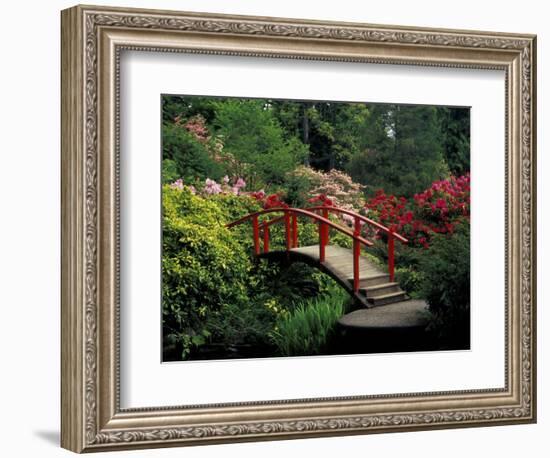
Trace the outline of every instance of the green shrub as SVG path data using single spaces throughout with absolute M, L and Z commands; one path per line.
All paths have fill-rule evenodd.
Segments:
M 456 229 L 453 235 L 439 235 L 434 238 L 430 247 L 419 260 L 419 270 L 423 272 L 422 295 L 427 300 L 433 319 L 430 328 L 436 335 L 443 348 L 455 349 L 460 348 L 469 348 L 470 336 L 470 228 L 468 223 L 461 223 Z
M 225 170 L 222 164 L 214 160 L 211 153 L 208 148 L 208 144 L 199 142 L 194 135 L 178 124 L 170 123 L 162 126 L 163 171 L 165 183 L 171 178 L 172 182 L 174 177 L 183 178 L 186 183 L 189 183 L 207 178 L 218 180 L 225 174 Z M 171 161 L 167 163 L 164 161 Z
M 251 276 L 255 284 L 250 286 L 255 297 L 258 302 L 264 302 L 271 299 L 275 299 L 280 308 L 285 311 L 292 311 L 305 299 L 313 298 L 326 292 L 328 282 L 333 281 L 316 269 L 306 264 L 300 263 L 293 263 L 289 265 L 285 263 L 279 264 L 263 260 L 256 264 L 255 270 Z
M 342 288 L 334 286 L 325 294 L 317 298 L 299 303 L 293 311 L 283 315 L 279 318 L 275 329 L 271 334 L 274 343 L 282 356 L 311 355 L 323 354 L 334 332 L 337 321 L 344 313 L 347 294 Z
M 178 347 L 183 359 L 187 358 L 190 352 L 204 344 L 211 338 L 218 338 L 209 327 L 209 322 L 229 307 L 247 308 L 248 304 L 248 278 L 252 265 L 249 255 L 244 248 L 225 226 L 225 216 L 215 202 L 195 196 L 186 188 L 179 190 L 164 185 L 163 190 L 163 237 L 162 278 L 163 332 L 165 339 Z
M 409 267 L 397 267 L 395 270 L 395 281 L 399 283 L 401 287 L 411 298 L 416 299 L 422 297 L 422 291 L 424 279 L 423 273 Z
M 181 175 L 176 164 L 173 160 L 169 159 L 162 159 L 162 170 L 161 174 L 162 178 L 162 183 L 167 184 L 172 183 L 179 179 Z
M 261 208 L 260 204 L 253 198 L 248 196 L 237 196 L 233 194 L 220 194 L 210 196 L 204 199 L 219 208 L 220 212 L 220 223 L 226 224 L 249 214 L 259 211 Z M 252 227 L 251 220 L 240 225 L 235 226 L 229 230 L 232 236 L 245 250 L 248 255 L 252 254 L 253 246 Z
M 291 206 L 300 208 L 304 208 L 312 205 L 307 201 L 311 197 L 309 193 L 312 188 L 311 177 L 296 172 L 302 169 L 299 167 L 286 174 L 284 186 L 285 196 L 285 201 Z
M 223 138 L 224 151 L 233 155 L 238 163 L 251 165 L 251 171 L 242 170 L 241 176 L 255 188 L 262 184 L 283 184 L 286 173 L 296 167 L 303 160 L 309 148 L 295 137 L 287 135 L 276 118 L 272 109 L 268 109 L 267 101 L 263 100 L 224 99 L 213 103 L 215 111 L 215 119 L 213 123 L 216 130 L 216 134 Z

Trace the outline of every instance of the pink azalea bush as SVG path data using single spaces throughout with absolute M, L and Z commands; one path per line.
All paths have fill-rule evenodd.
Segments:
M 207 143 L 210 139 L 209 131 L 206 125 L 206 119 L 201 115 L 199 114 L 192 117 L 185 121 L 179 116 L 174 119 L 174 123 L 179 126 L 184 128 L 194 136 L 196 140 L 202 143 Z
M 226 194 L 242 195 L 247 194 L 242 191 L 246 186 L 246 182 L 241 178 L 235 179 L 232 184 L 227 174 L 222 180 L 221 184 L 212 179 L 207 178 L 199 192 L 193 185 L 185 185 L 182 179 L 178 179 L 169 186 L 175 189 L 182 189 L 186 187 L 191 190 L 192 193 L 202 195 L 203 197 L 211 195 Z
M 289 174 L 289 178 L 303 179 L 308 183 L 305 197 L 304 198 L 316 205 L 328 204 L 347 209 L 356 211 L 362 207 L 364 199 L 363 194 L 364 186 L 353 181 L 350 176 L 339 170 L 333 169 L 328 172 L 317 171 L 310 167 L 304 166 L 299 166 Z

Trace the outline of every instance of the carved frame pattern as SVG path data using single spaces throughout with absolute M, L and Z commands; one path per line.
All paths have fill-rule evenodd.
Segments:
M 85 451 L 235 440 L 267 439 L 418 429 L 535 421 L 535 213 L 535 145 L 535 37 L 474 32 L 429 30 L 356 24 L 340 24 L 268 18 L 241 17 L 92 7 L 75 7 L 63 12 L 64 46 L 64 113 L 63 173 L 64 179 L 63 209 L 66 220 L 63 231 L 64 265 L 63 287 L 69 291 L 63 301 L 62 371 L 65 384 L 62 417 L 62 446 L 75 451 Z M 519 98 L 509 100 L 518 112 L 509 111 L 520 129 L 516 151 L 521 154 L 517 178 L 520 188 L 509 192 L 506 199 L 518 199 L 521 223 L 518 250 L 520 256 L 510 261 L 520 284 L 519 307 L 510 311 L 517 319 L 517 348 L 512 348 L 510 353 L 519 352 L 518 386 L 510 387 L 507 367 L 507 393 L 517 389 L 516 401 L 477 407 L 455 404 L 432 411 L 373 413 L 326 417 L 323 410 L 313 417 L 294 414 L 286 418 L 253 421 L 250 417 L 211 424 L 171 424 L 169 418 L 162 427 L 148 426 L 146 419 L 140 428 L 115 423 L 111 427 L 109 419 L 125 414 L 118 407 L 118 375 L 107 381 L 100 366 L 105 347 L 100 344 L 98 329 L 105 329 L 98 292 L 102 283 L 99 240 L 102 214 L 99 181 L 98 157 L 101 140 L 100 136 L 101 96 L 98 91 L 102 61 L 100 55 L 101 33 L 118 29 L 126 31 L 174 33 L 181 34 L 183 44 L 177 48 L 116 42 L 114 54 L 125 48 L 159 51 L 193 52 L 278 57 L 504 69 L 507 73 L 508 91 L 518 84 Z M 443 51 L 437 58 L 421 57 L 405 50 L 398 56 L 389 57 L 373 55 L 310 55 L 306 52 L 294 51 L 288 54 L 278 51 L 185 48 L 185 33 L 219 37 L 261 37 L 275 42 L 283 37 L 313 42 L 346 42 L 382 46 L 405 45 L 415 49 Z M 473 50 L 482 50 L 490 59 L 476 54 L 473 60 L 449 57 L 456 48 L 466 56 Z M 111 387 L 110 406 L 104 407 L 102 398 L 109 383 Z M 294 406 L 309 405 L 323 400 L 296 400 Z M 108 358 L 112 368 L 118 369 L 117 354 Z M 141 419 L 156 409 L 145 409 L 136 413 Z M 423 393 L 424 397 L 436 399 L 438 394 Z M 408 394 L 388 397 L 407 399 Z M 80 134 L 70 135 L 67 129 L 73 129 Z M 505 65 L 500 54 L 510 59 Z M 75 200 L 74 193 L 80 193 L 82 198 Z M 510 139 L 506 143 L 509 149 L 514 143 Z M 111 320 L 118 320 L 118 315 L 110 315 Z M 341 398 L 352 402 L 358 398 Z M 69 46 L 68 39 L 77 40 Z M 73 249 L 78 255 L 68 254 Z

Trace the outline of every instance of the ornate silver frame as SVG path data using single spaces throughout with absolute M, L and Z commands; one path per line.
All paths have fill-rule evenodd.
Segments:
M 536 417 L 535 326 L 536 272 L 535 93 L 536 36 L 526 35 L 282 19 L 85 6 L 78 6 L 62 11 L 62 408 L 61 445 L 75 452 L 321 436 L 534 422 Z M 274 401 L 236 404 L 121 410 L 119 405 L 118 350 L 118 64 L 121 49 L 312 59 L 505 70 L 506 76 L 506 316 L 506 386 L 502 389 L 470 391 Z

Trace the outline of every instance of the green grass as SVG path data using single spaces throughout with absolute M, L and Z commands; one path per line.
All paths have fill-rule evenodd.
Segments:
M 282 356 L 300 356 L 321 354 L 325 349 L 335 329 L 337 321 L 345 312 L 345 305 L 348 299 L 347 293 L 341 288 L 335 286 L 324 295 L 317 298 L 299 303 L 293 311 L 279 319 L 275 329 L 271 334 L 272 341 L 277 347 Z

